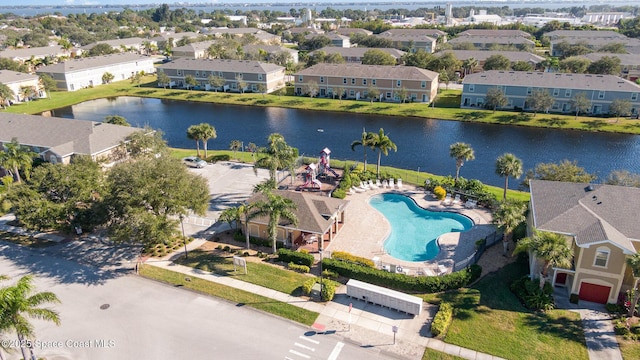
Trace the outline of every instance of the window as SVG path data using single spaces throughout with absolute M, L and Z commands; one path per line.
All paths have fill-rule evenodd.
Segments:
M 565 95 L 563 96 L 567 97 L 571 97 L 571 89 L 566 89 L 565 91 Z
M 559 96 L 559 94 L 560 90 L 558 89 L 553 89 L 553 96 L 555 97 Z
M 391 92 L 386 92 L 386 98 L 391 98 Z
M 343 78 L 343 84 L 347 84 L 347 78 Z
M 638 98 L 638 93 L 632 93 L 631 98 L 632 101 L 636 101 Z
M 258 80 L 263 80 L 263 74 L 258 74 Z
M 410 96 L 411 100 L 415 101 L 417 99 L 417 95 L 416 93 L 412 93 Z
M 367 79 L 362 79 L 362 83 L 363 85 L 367 85 Z
M 426 81 L 422 81 L 421 84 L 421 88 L 426 88 Z
M 532 93 L 532 88 L 528 87 L 526 93 L 527 95 L 531 95 Z
M 182 76 L 183 74 L 183 70 L 179 69 L 176 71 L 178 76 Z
M 199 77 L 200 76 L 200 72 L 198 71 L 195 72 L 195 77 Z
M 320 84 L 321 83 L 324 83 L 324 78 L 322 75 L 319 79 Z
M 297 88 L 296 89 L 296 94 L 300 95 L 302 92 L 301 93 L 301 88 L 299 87 Z
M 222 71 L 219 71 L 218 74 L 220 77 L 224 77 L 224 75 Z
M 596 249 L 596 250 L 594 262 L 594 266 L 601 267 L 607 267 L 608 259 L 610 252 L 609 248 L 604 247 L 600 247 Z
M 354 90 L 350 90 L 349 94 L 351 98 L 352 97 L 355 97 L 355 92 Z
M 475 85 L 473 84 L 469 84 L 468 90 L 470 91 L 468 92 L 474 92 L 475 90 Z
M 376 79 L 372 79 L 372 85 L 375 86 L 376 84 Z
M 252 84 L 251 86 L 251 90 L 254 92 L 258 91 L 257 90 L 257 86 L 256 84 Z
M 303 82 L 303 76 L 301 75 L 299 75 L 298 81 L 301 82 Z
M 237 73 L 236 76 L 236 78 L 241 79 L 243 79 L 243 73 Z
M 351 79 L 351 84 L 354 85 L 356 84 L 356 79 L 354 78 Z
M 599 91 L 598 95 L 598 99 L 604 99 L 605 97 L 605 91 Z
M 401 80 L 397 80 L 397 84 L 396 85 L 397 87 L 401 87 L 402 85 L 402 84 Z

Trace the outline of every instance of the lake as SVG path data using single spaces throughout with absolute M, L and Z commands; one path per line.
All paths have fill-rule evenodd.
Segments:
M 52 111 L 54 116 L 86 120 L 101 121 L 108 115 L 124 116 L 134 127 L 147 125 L 163 131 L 170 147 L 195 148 L 195 143 L 186 137 L 187 127 L 207 121 L 217 129 L 217 138 L 209 141 L 209 149 L 228 149 L 232 140 L 242 140 L 245 146 L 250 142 L 265 147 L 267 135 L 276 132 L 282 134 L 290 145 L 298 148 L 301 154 L 316 157 L 325 146 L 331 149 L 333 158 L 363 161 L 362 147 L 351 150 L 350 144 L 361 137 L 362 128 L 376 133 L 381 127 L 398 146 L 398 151 L 382 157 L 382 165 L 428 172 L 441 175 L 455 175 L 455 160 L 449 156 L 449 145 L 459 141 L 469 143 L 475 150 L 476 160 L 465 163 L 459 174 L 466 178 L 476 178 L 487 184 L 503 186 L 504 180 L 495 174 L 495 160 L 504 153 L 509 151 L 522 159 L 525 170 L 533 168 L 537 163 L 556 162 L 566 159 L 575 160 L 589 172 L 597 174 L 602 182 L 611 171 L 624 169 L 640 174 L 640 136 L 636 135 L 586 132 L 571 130 L 548 129 L 427 119 L 297 110 L 293 109 L 238 106 L 132 97 L 120 97 L 90 101 Z M 368 151 L 368 162 L 374 165 L 378 157 L 372 151 Z M 510 188 L 519 188 L 519 182 L 510 179 Z

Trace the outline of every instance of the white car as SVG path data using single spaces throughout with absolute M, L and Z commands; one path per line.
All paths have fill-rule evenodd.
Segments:
M 184 164 L 189 167 L 198 168 L 202 168 L 206 166 L 207 162 L 195 156 L 189 156 L 191 157 L 186 157 L 182 159 L 183 164 Z

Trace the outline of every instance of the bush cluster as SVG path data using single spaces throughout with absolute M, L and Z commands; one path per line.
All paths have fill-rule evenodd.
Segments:
M 330 301 L 334 298 L 337 285 L 336 282 L 329 279 L 320 279 L 315 277 L 309 279 L 304 282 L 302 286 L 302 290 L 305 295 L 309 295 L 313 287 L 316 283 L 322 283 L 321 298 L 324 301 Z
M 439 200 L 443 200 L 446 196 L 446 190 L 441 186 L 435 186 L 437 187 L 433 188 L 433 193 L 436 197 Z
M 289 263 L 293 263 L 299 265 L 303 265 L 310 268 L 314 261 L 313 255 L 282 248 L 278 250 L 278 260 L 282 262 Z
M 447 192 L 451 193 L 455 190 L 462 192 L 471 196 L 479 202 L 485 205 L 490 205 L 494 204 L 496 200 L 494 196 L 490 193 L 486 187 L 481 181 L 474 179 L 469 180 L 462 177 L 459 178 L 457 183 L 454 177 L 449 176 L 440 179 L 430 178 L 425 182 L 425 190 L 432 191 L 437 196 L 435 188 L 439 187 L 443 188 Z
M 310 270 L 309 266 L 303 265 L 294 264 L 293 262 L 289 262 L 288 265 L 288 269 L 291 270 L 302 273 L 309 273 L 310 271 Z
M 433 293 L 460 288 L 469 284 L 478 279 L 481 273 L 481 267 L 477 265 L 473 265 L 460 271 L 445 275 L 429 277 L 425 276 L 410 276 L 400 273 L 393 273 L 357 264 L 329 258 L 323 259 L 323 268 L 333 271 L 342 276 L 393 289 L 400 291 L 420 293 Z
M 453 316 L 453 307 L 450 303 L 442 302 L 440 306 L 438 311 L 434 317 L 431 328 L 431 332 L 434 337 L 442 337 L 445 335 L 448 328 L 452 320 Z
M 337 251 L 331 253 L 331 257 L 334 259 L 340 260 L 357 264 L 373 268 L 375 268 L 375 263 L 371 260 L 363 257 L 355 256 L 347 252 Z
M 615 334 L 623 336 L 624 339 L 637 341 L 640 340 L 640 322 L 632 325 L 629 322 L 629 318 L 623 316 L 613 321 L 614 329 Z
M 221 154 L 219 155 L 213 155 L 209 157 L 209 158 L 205 160 L 210 163 L 215 163 L 221 161 L 229 161 L 231 158 L 232 157 L 228 154 Z
M 332 192 L 331 196 L 335 198 L 344 199 L 347 193 L 353 184 L 352 175 L 351 171 L 348 168 L 344 169 L 342 178 L 339 185 L 337 189 Z
M 533 280 L 526 275 L 511 283 L 510 289 L 520 300 L 525 307 L 532 310 L 540 310 L 545 311 L 555 309 L 554 300 L 552 295 L 553 291 L 552 285 L 546 282 L 542 290 L 539 286 L 539 280 Z
M 263 247 L 271 247 L 272 245 L 271 241 L 267 239 L 263 239 L 250 236 L 250 244 Z M 246 241 L 244 234 L 243 235 L 241 231 L 238 231 L 233 233 L 233 239 L 238 242 L 245 243 Z M 284 243 L 277 240 L 276 245 L 276 249 L 284 248 Z

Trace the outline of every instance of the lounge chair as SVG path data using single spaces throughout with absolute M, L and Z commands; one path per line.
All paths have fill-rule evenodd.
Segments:
M 403 185 L 402 183 L 402 179 L 397 179 L 396 188 L 398 189 L 402 189 Z
M 382 186 L 380 187 L 384 188 L 388 188 L 388 182 L 386 179 L 382 181 Z
M 394 188 L 394 180 L 392 177 L 390 180 L 389 178 L 388 187 L 389 188 Z
M 435 272 L 432 269 L 424 267 L 422 271 L 425 276 L 437 276 Z
M 367 190 L 358 187 L 352 186 L 351 190 L 352 189 L 355 193 L 362 193 L 366 191 Z
M 464 206 L 465 208 L 472 209 L 476 207 L 477 205 L 477 201 L 475 200 L 470 200 L 472 199 L 468 200 L 467 201 Z
M 438 266 L 438 276 L 441 276 L 447 274 L 449 269 L 444 265 L 440 264 Z
M 454 199 L 453 202 L 454 205 L 457 204 L 461 203 L 462 199 L 461 201 L 461 196 L 458 194 L 456 194 Z
M 360 184 L 360 188 L 364 189 L 365 191 L 368 190 L 369 190 L 369 186 L 365 183 L 361 181 Z
M 356 193 L 356 190 L 352 187 L 345 193 L 348 195 L 352 195 Z
M 378 188 L 382 188 L 383 186 L 378 178 L 377 180 L 376 178 L 376 185 Z
M 368 184 L 369 188 L 373 189 L 377 189 L 378 187 L 374 184 L 372 180 L 368 180 Z
M 450 194 L 446 194 L 446 196 L 444 200 L 442 202 L 443 205 L 451 205 L 452 203 L 452 199 Z

